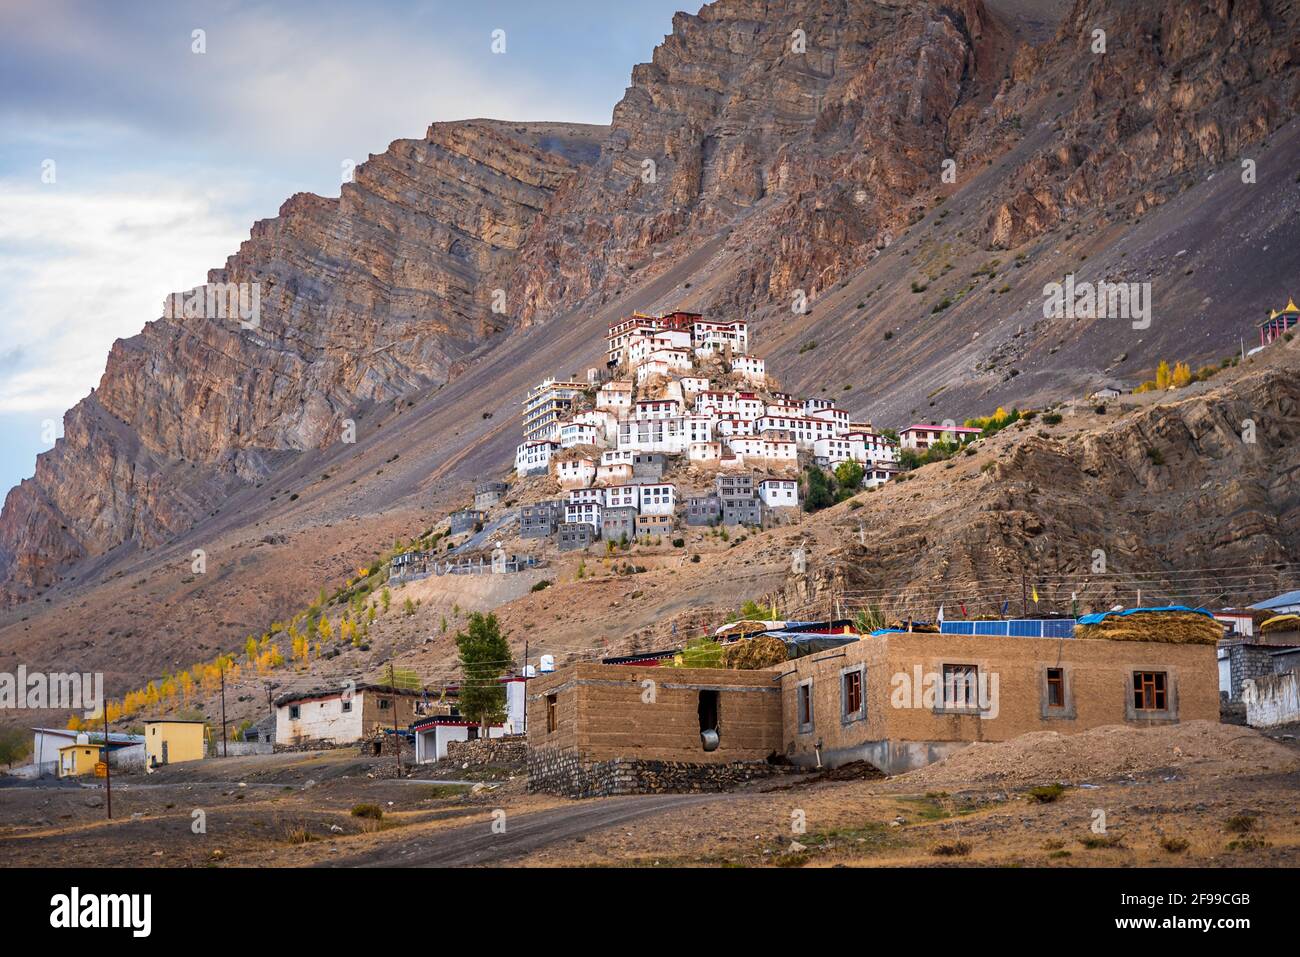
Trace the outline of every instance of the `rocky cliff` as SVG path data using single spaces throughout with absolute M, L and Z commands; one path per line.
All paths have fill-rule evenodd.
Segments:
M 1176 0 L 1025 2 L 1021 0 L 720 0 L 676 18 L 650 63 L 638 65 L 608 128 L 473 121 L 435 125 L 422 140 L 402 140 L 360 166 L 337 200 L 296 195 L 211 277 L 214 282 L 257 283 L 262 295 L 257 327 L 216 319 L 160 319 L 113 348 L 100 388 L 66 415 L 64 439 L 39 459 L 35 476 L 10 492 L 0 519 L 0 579 L 8 603 L 37 595 L 85 559 L 164 544 L 310 452 L 339 443 L 345 421 L 406 396 L 416 405 L 444 382 L 477 375 L 458 400 L 475 409 L 499 401 L 503 372 L 543 358 L 565 373 L 598 334 L 605 308 L 676 306 L 751 317 L 766 355 L 799 390 L 842 380 L 840 401 L 856 415 L 963 417 L 1003 402 L 1058 398 L 1099 375 L 1124 375 L 1191 343 L 1206 354 L 1236 343 L 1242 315 L 1266 308 L 1296 259 L 1295 192 L 1286 158 L 1266 151 L 1300 106 L 1300 5 L 1283 0 L 1216 0 L 1193 8 Z M 1106 325 L 1045 328 L 1035 320 L 1042 284 L 1089 258 L 1088 266 L 1165 278 L 1162 323 L 1120 342 Z M 490 448 L 446 450 L 447 480 L 472 478 L 456 462 L 504 460 L 518 432 L 493 430 Z M 1258 157 L 1267 191 L 1228 192 L 1244 151 Z M 390 504 L 390 491 L 359 475 L 357 489 L 375 509 Z M 505 347 L 514 360 L 487 376 L 472 363 Z M 1187 198 L 1201 219 L 1169 211 Z M 555 342 L 528 337 L 554 326 Z M 801 291 L 813 308 L 791 311 Z
M 342 441 L 345 422 L 369 405 L 445 382 L 462 368 L 464 359 L 502 330 L 502 313 L 493 311 L 492 293 L 527 231 L 569 176 L 597 154 L 604 127 L 469 121 L 433 125 L 421 140 L 400 140 L 356 168 L 336 200 L 303 193 L 286 200 L 278 217 L 257 223 L 239 251 L 209 275 L 209 283 L 257 284 L 259 312 L 255 322 L 202 315 L 165 317 L 147 324 L 140 335 L 114 344 L 100 386 L 65 416 L 64 437 L 38 460 L 35 476 L 9 492 L 0 523 L 0 573 L 11 601 L 48 586 L 68 564 L 128 542 L 156 546 L 210 513 L 235 490 L 260 480 L 288 455 Z

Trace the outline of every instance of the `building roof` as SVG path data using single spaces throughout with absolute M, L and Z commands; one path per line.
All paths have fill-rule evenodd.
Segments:
M 1250 606 L 1251 608 L 1264 610 L 1293 605 L 1300 605 L 1300 590 L 1286 592 L 1274 597 Z
M 160 718 L 158 719 L 147 719 L 142 723 L 147 726 L 153 724 L 191 724 L 204 725 L 207 721 L 195 719 L 184 719 Z
M 288 692 L 276 698 L 274 704 L 279 707 L 299 701 L 314 699 L 322 699 L 342 696 L 347 689 L 333 685 L 306 690 Z M 365 691 L 374 691 L 382 693 L 411 696 L 419 696 L 424 692 L 420 690 L 401 688 L 374 683 L 363 682 L 356 684 L 353 690 L 358 693 Z
M 924 423 L 910 425 L 904 429 L 900 430 L 900 433 L 916 430 L 920 430 L 950 432 L 972 432 L 977 433 L 982 432 L 982 429 L 972 427 L 958 426 L 947 426 L 935 424 L 925 424 Z
M 29 730 L 39 733 L 75 738 L 78 734 L 85 734 L 93 740 L 97 738 L 102 741 L 104 732 L 86 731 L 75 731 L 68 729 L 34 727 Z M 143 735 L 109 732 L 109 744 L 131 745 L 144 743 L 145 739 Z

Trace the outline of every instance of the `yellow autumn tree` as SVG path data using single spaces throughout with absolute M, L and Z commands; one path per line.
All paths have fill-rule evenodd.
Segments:
M 1171 383 L 1172 375 L 1169 364 L 1166 360 L 1162 360 L 1157 367 L 1156 378 L 1156 387 L 1161 390 L 1165 390 L 1169 388 Z
M 333 628 L 327 616 L 323 612 L 320 617 L 317 629 L 321 638 L 326 641 L 330 640 L 333 632 Z
M 1174 368 L 1171 381 L 1174 388 L 1181 388 L 1187 386 L 1192 380 L 1192 373 L 1189 364 L 1185 362 L 1178 362 Z

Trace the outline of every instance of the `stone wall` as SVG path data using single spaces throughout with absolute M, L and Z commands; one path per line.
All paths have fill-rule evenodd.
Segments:
M 523 767 L 527 754 L 526 738 L 521 735 L 499 738 L 483 738 L 467 741 L 451 741 L 447 743 L 448 761 L 460 765 L 468 764 L 472 767 L 494 766 L 503 767 Z
M 1230 701 L 1241 702 L 1243 698 L 1243 682 L 1273 675 L 1275 666 L 1271 652 L 1276 651 L 1277 647 L 1251 642 L 1235 642 L 1226 644 L 1230 671 Z
M 756 762 L 737 762 L 710 764 L 618 758 L 604 761 L 584 761 L 575 750 L 547 748 L 527 750 L 528 790 L 576 798 L 599 797 L 636 794 L 717 792 L 729 790 L 748 782 L 790 772 L 790 767 Z

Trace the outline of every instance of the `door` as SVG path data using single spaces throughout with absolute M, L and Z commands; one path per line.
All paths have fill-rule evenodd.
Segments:
M 167 765 L 168 761 L 168 743 L 165 739 L 162 743 L 162 763 Z

